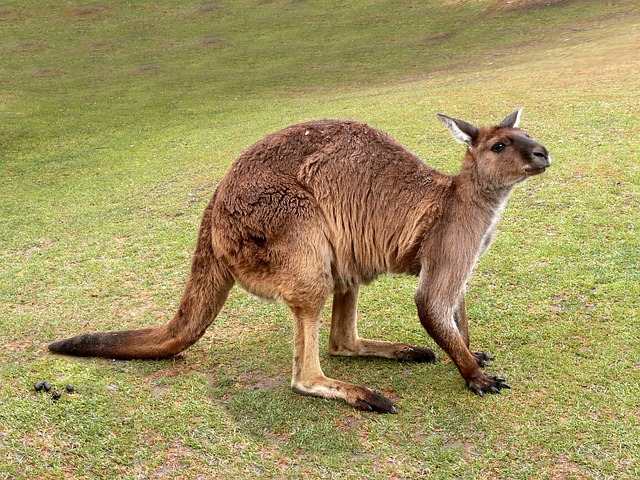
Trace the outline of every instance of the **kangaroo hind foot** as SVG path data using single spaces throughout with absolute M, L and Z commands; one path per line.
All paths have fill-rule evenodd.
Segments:
M 319 378 L 315 378 L 312 382 L 296 380 L 292 380 L 292 387 L 293 391 L 301 395 L 332 399 L 340 399 L 344 401 L 348 404 L 360 410 L 378 413 L 387 413 L 394 414 L 398 413 L 397 408 L 390 400 L 381 394 L 368 388 L 345 382 L 328 378 L 323 375 Z
M 439 361 L 436 352 L 429 348 L 414 346 L 403 343 L 363 339 L 359 337 L 357 326 L 357 303 L 359 290 L 357 286 L 342 290 L 336 290 L 333 297 L 332 316 L 329 344 L 329 350 L 332 355 L 378 357 L 412 362 L 429 363 L 435 363 Z

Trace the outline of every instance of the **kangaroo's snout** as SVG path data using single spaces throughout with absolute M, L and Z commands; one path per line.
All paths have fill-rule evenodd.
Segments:
M 531 151 L 531 156 L 529 161 L 529 165 L 525 168 L 525 172 L 531 175 L 542 173 L 549 167 L 551 166 L 551 158 L 547 149 L 543 146 L 539 145 Z

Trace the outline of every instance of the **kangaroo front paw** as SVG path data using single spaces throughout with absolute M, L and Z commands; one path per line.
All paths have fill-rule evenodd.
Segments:
M 467 380 L 467 385 L 469 389 L 481 397 L 483 397 L 485 393 L 500 393 L 502 389 L 510 389 L 510 387 L 503 378 L 496 377 L 483 372 L 479 372 L 476 376 L 471 379 Z

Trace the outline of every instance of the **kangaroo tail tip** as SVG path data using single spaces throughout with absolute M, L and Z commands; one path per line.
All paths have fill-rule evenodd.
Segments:
M 61 354 L 79 356 L 93 356 L 97 355 L 96 348 L 99 344 L 98 335 L 94 334 L 84 334 L 52 342 L 47 345 L 50 352 Z
M 136 330 L 103 332 L 83 334 L 48 343 L 48 349 L 54 353 L 66 355 L 90 357 L 99 357 L 119 359 L 144 359 L 173 357 L 188 346 L 171 338 L 166 338 L 165 329 L 161 328 L 151 328 Z

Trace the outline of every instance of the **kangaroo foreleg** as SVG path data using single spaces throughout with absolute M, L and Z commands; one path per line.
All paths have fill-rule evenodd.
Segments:
M 394 359 L 402 361 L 433 362 L 438 361 L 436 353 L 429 348 L 417 347 L 402 343 L 363 339 L 358 336 L 357 325 L 357 304 L 359 290 L 357 286 L 349 289 L 334 292 L 331 327 L 329 341 L 329 352 L 334 355 L 355 356 L 373 356 Z
M 458 306 L 454 312 L 454 318 L 457 328 L 465 343 L 468 348 L 470 343 L 469 337 L 468 326 L 468 319 L 466 311 L 466 305 L 464 295 L 460 301 Z
M 458 306 L 454 312 L 454 318 L 456 326 L 468 349 L 470 344 L 468 326 L 468 319 L 466 311 L 466 303 L 463 295 Z M 490 361 L 494 359 L 493 355 L 479 351 L 477 352 L 472 352 L 479 367 L 484 367 L 488 366 Z
M 470 389 L 481 397 L 486 393 L 499 393 L 502 388 L 511 388 L 506 384 L 504 379 L 493 376 L 481 370 L 479 358 L 486 354 L 475 354 L 469 350 L 467 343 L 468 337 L 464 338 L 459 329 L 456 319 L 456 313 L 460 305 L 450 305 L 441 298 L 429 296 L 428 290 L 421 288 L 416 296 L 416 302 L 420 321 L 429 334 L 453 361 Z

